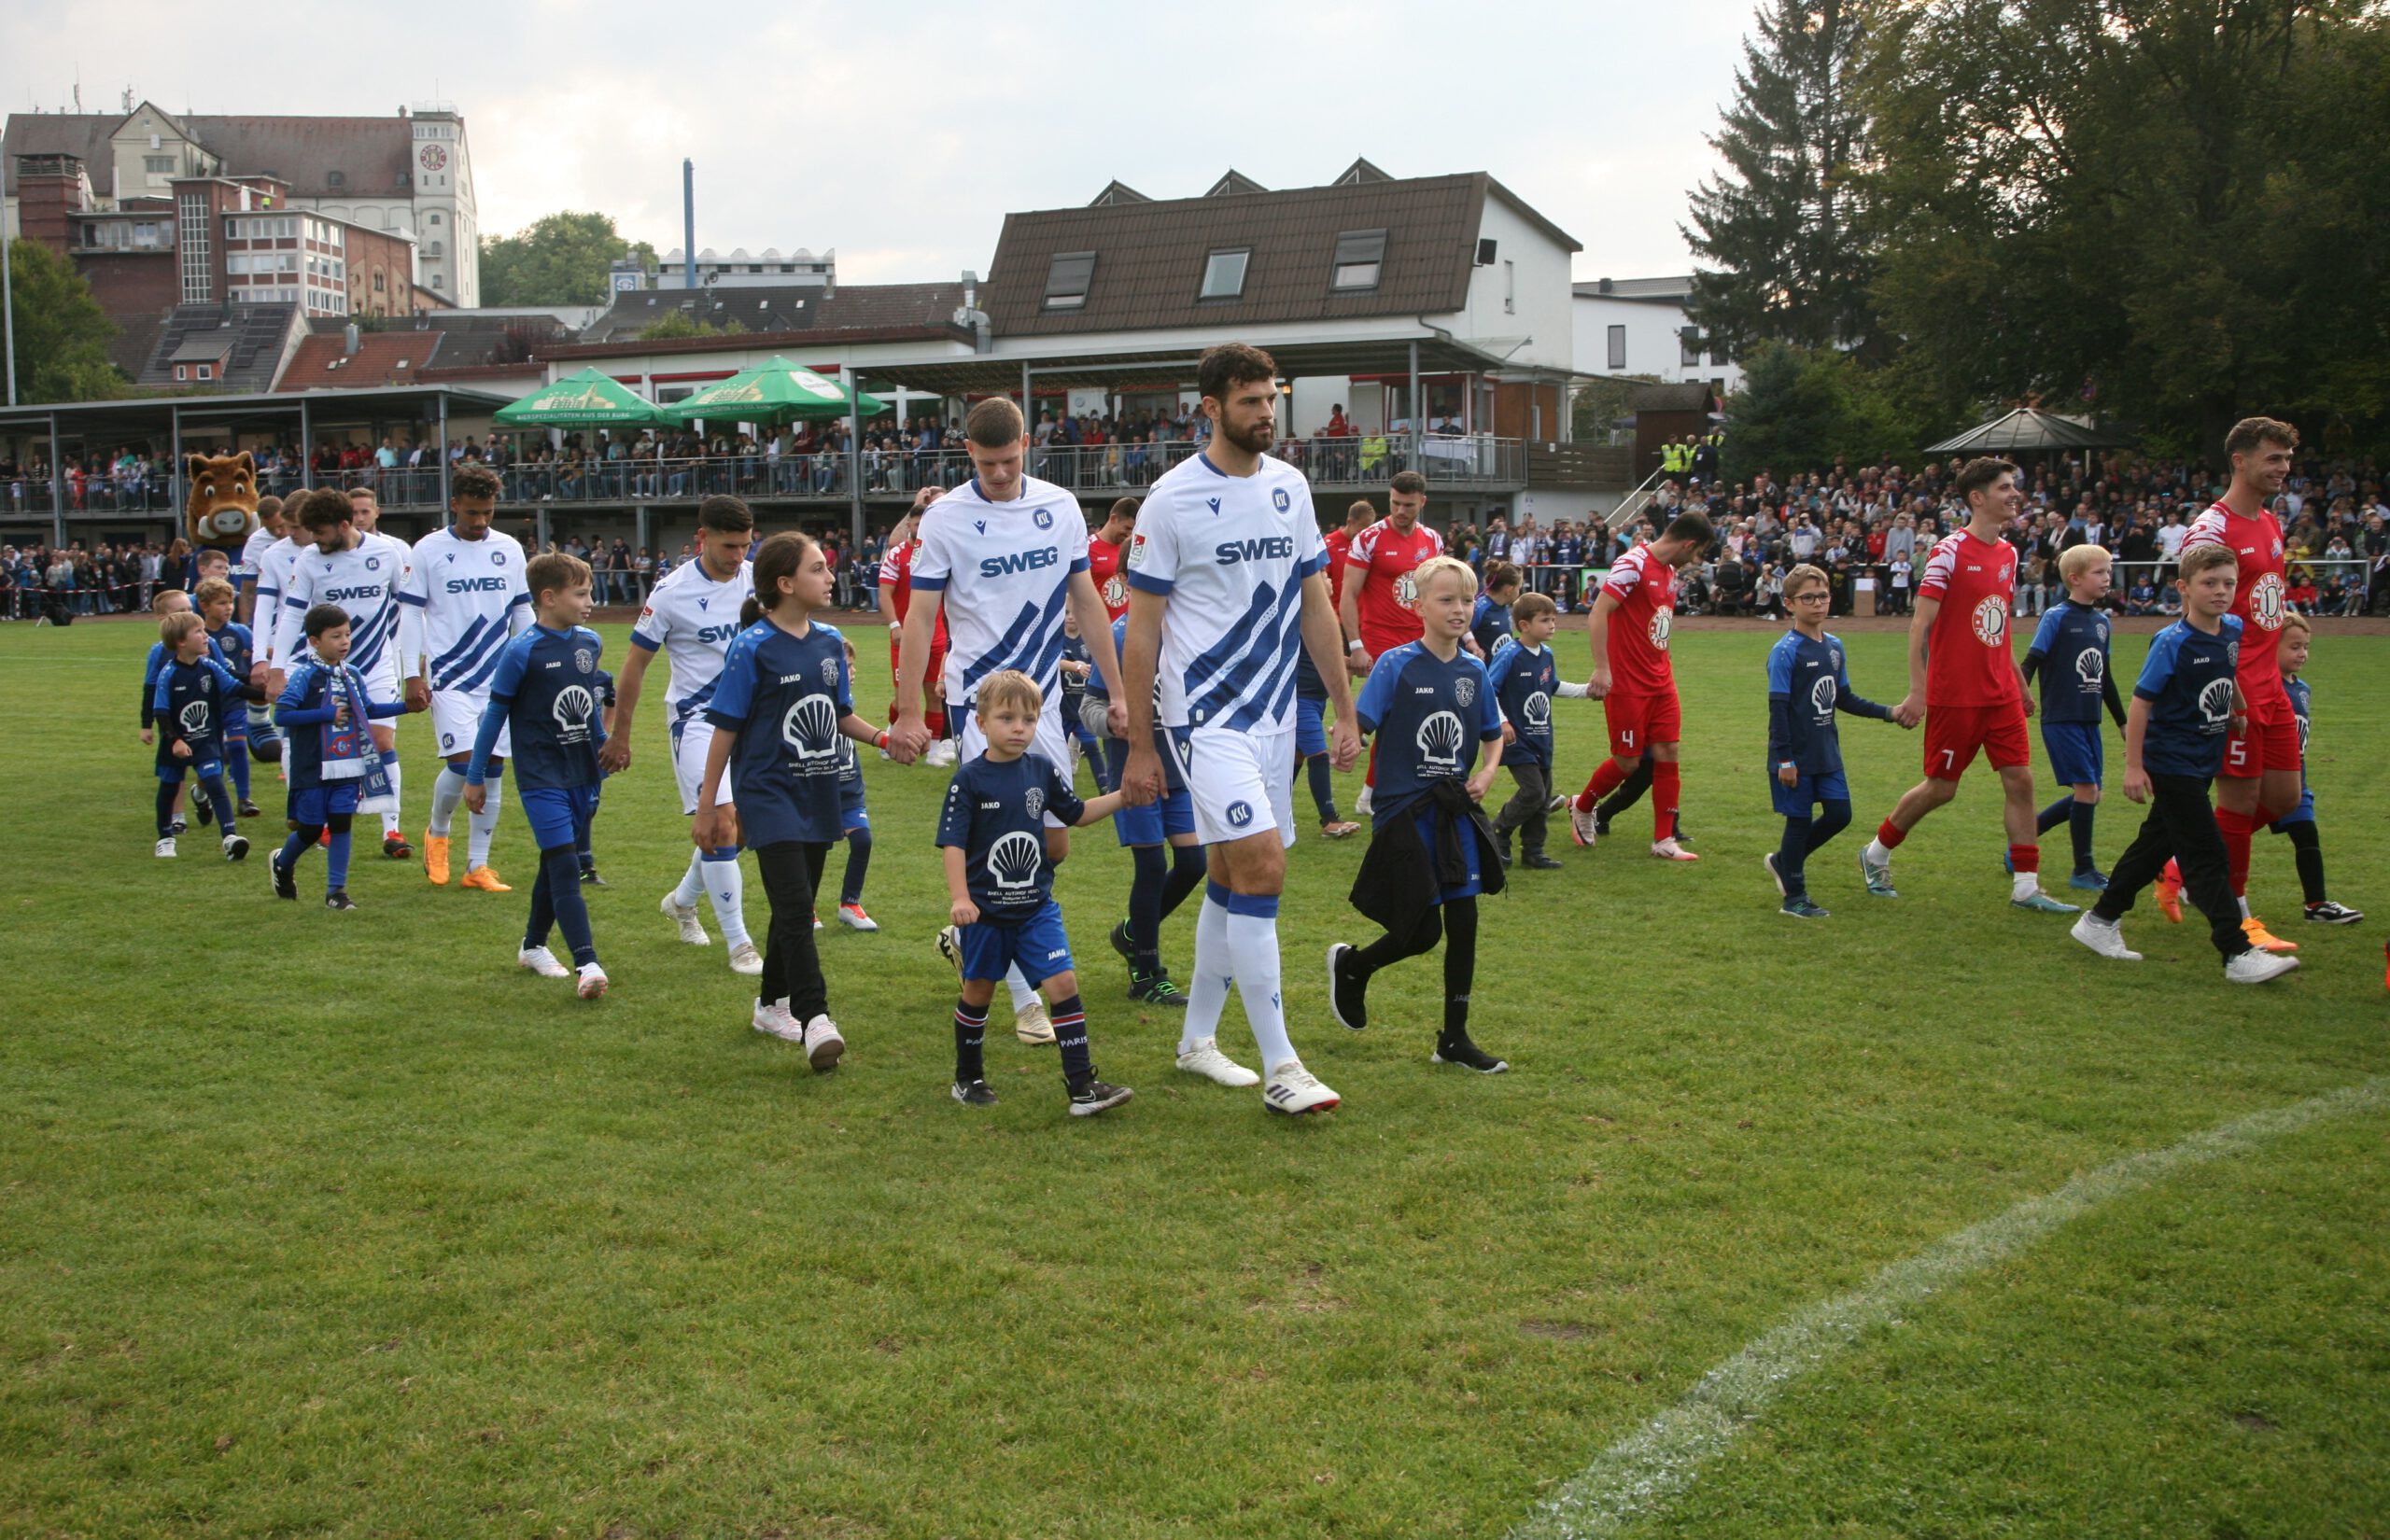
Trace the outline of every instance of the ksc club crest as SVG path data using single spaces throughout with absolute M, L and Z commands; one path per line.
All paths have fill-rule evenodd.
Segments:
M 1290 508 L 1290 497 L 1284 487 L 1272 489 L 1272 504 L 1276 511 L 1282 513 L 1287 512 Z
M 1050 530 L 1053 523 L 1052 513 L 1047 509 L 1040 508 L 1034 511 L 1033 517 L 1035 526 L 1041 531 Z
M 1987 647 L 1997 647 L 2004 644 L 2008 619 L 2007 602 L 1999 595 L 1987 595 L 1976 605 L 1972 617 L 1972 627 L 1978 640 Z

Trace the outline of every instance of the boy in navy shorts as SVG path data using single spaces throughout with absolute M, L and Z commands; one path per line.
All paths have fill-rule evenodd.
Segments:
M 2058 561 L 2067 597 L 2045 612 L 2022 665 L 2022 677 L 2029 689 L 2039 671 L 2042 690 L 2041 734 L 2055 781 L 2072 790 L 2037 814 L 2037 833 L 2046 834 L 2061 823 L 2070 825 L 2073 851 L 2072 888 L 2096 892 L 2107 886 L 2093 856 L 2094 814 L 2101 798 L 2104 759 L 2100 722 L 2103 708 L 2122 731 L 2127 715 L 2109 670 L 2111 623 L 2099 606 L 2112 587 L 2113 561 L 2103 547 L 2087 543 L 2068 548 Z
M 1781 592 L 1793 624 L 1768 655 L 1770 789 L 1775 811 L 1786 820 L 1778 850 L 1763 857 L 1763 863 L 1778 889 L 1782 915 L 1802 919 L 1828 918 L 1831 912 L 1810 901 L 1806 889 L 1806 861 L 1850 822 L 1851 805 L 1839 749 L 1837 711 L 1890 721 L 1895 720 L 1891 707 L 1858 696 L 1849 683 L 1846 648 L 1824 625 L 1832 600 L 1831 579 L 1821 567 L 1802 563 L 1786 575 Z
M 2238 580 L 2237 555 L 2228 545 L 2206 544 L 2186 548 L 2180 559 L 2184 616 L 2156 636 L 2136 686 L 2126 729 L 2126 797 L 2152 809 L 2136 838 L 2116 862 L 2101 898 L 2071 929 L 2073 937 L 2103 958 L 2140 961 L 2120 937 L 2119 920 L 2172 857 L 2192 901 L 2207 918 L 2228 982 L 2260 984 L 2298 967 L 2297 958 L 2261 950 L 2243 931 L 2225 843 L 2210 801 L 2212 782 L 2224 763 L 2228 736 L 2245 728 L 2247 702 L 2235 678 L 2242 623 L 2230 613 Z
M 233 805 L 222 780 L 226 721 L 239 701 L 259 693 L 244 679 L 237 679 L 215 654 L 200 616 L 187 610 L 166 616 L 160 623 L 161 641 L 170 651 L 156 674 L 149 711 L 157 735 L 157 857 L 176 857 L 175 805 L 187 770 L 197 773 L 203 796 L 219 822 L 224 858 L 234 861 L 246 857 L 249 842 L 237 832 Z
M 306 651 L 293 661 L 276 702 L 275 720 L 287 741 L 285 763 L 288 774 L 286 810 L 290 835 L 269 861 L 274 891 L 280 898 L 295 900 L 297 861 L 329 833 L 326 908 L 340 912 L 358 908 L 344 889 L 352 849 L 352 822 L 380 768 L 367 724 L 373 720 L 403 714 L 403 701 L 373 701 L 362 678 L 345 663 L 351 646 L 350 617 L 339 604 L 312 605 L 301 618 Z M 386 779 L 376 789 L 387 795 Z
M 1062 769 L 1031 749 L 1043 709 L 1042 692 L 1027 674 L 1007 668 L 982 679 L 974 693 L 976 715 L 987 749 L 956 770 L 936 831 L 950 898 L 950 917 L 959 932 L 961 989 L 955 1013 L 956 1069 L 951 1095 L 968 1107 L 992 1106 L 998 1099 L 984 1078 L 982 1045 L 994 985 L 1016 964 L 1030 986 L 1046 993 L 1073 1116 L 1093 1115 L 1131 1099 L 1132 1091 L 1097 1079 L 1090 1049 L 1085 1016 L 1059 904 L 1054 900 L 1044 819 L 1050 814 L 1066 828 L 1083 826 L 1111 815 L 1125 800 L 1116 791 L 1081 803 Z
M 502 731 L 511 737 L 517 799 L 531 827 L 541 860 L 517 965 L 545 978 L 575 977 L 579 998 L 591 1001 L 604 996 L 611 983 L 598 962 L 580 878 L 579 847 L 597 807 L 601 776 L 597 756 L 605 737 L 598 679 L 603 640 L 583 624 L 592 604 L 592 574 L 586 563 L 565 553 L 548 553 L 528 561 L 523 577 L 533 596 L 535 624 L 501 647 L 466 773 L 465 803 L 472 814 L 484 811 L 490 763 Z M 546 945 L 551 929 L 561 929 L 572 953 L 569 971 Z

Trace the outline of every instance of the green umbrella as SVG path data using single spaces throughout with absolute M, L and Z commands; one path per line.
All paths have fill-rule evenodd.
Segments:
M 501 427 L 564 428 L 655 425 L 670 421 L 662 410 L 594 367 L 550 385 L 497 411 L 493 420 Z
M 698 418 L 774 426 L 794 421 L 844 418 L 851 413 L 850 392 L 839 385 L 778 356 L 766 362 L 709 386 L 664 409 L 669 419 L 683 424 Z M 886 403 L 865 393 L 856 404 L 865 419 L 886 411 Z

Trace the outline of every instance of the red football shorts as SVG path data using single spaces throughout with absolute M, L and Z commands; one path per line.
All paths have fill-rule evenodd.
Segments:
M 1983 707 L 1930 706 L 1925 720 L 1924 771 L 1928 777 L 1956 781 L 1981 751 L 1995 769 L 2030 764 L 2030 741 L 2022 702 Z
M 2302 764 L 2296 715 L 2285 693 L 2264 702 L 2250 702 L 2245 732 L 2228 736 L 2220 774 L 2228 777 L 2255 777 L 2268 771 L 2299 771 Z
M 1613 757 L 1631 760 L 1638 758 L 1655 744 L 1679 742 L 1681 735 L 1681 711 L 1678 696 L 1672 690 L 1665 694 L 1623 695 L 1614 692 L 1605 696 L 1603 702 Z
M 948 650 L 934 643 L 930 657 L 926 665 L 926 679 L 936 679 L 941 676 Z M 891 642 L 891 676 L 901 698 L 903 687 L 901 678 L 901 648 L 898 643 Z M 892 702 L 888 718 L 892 723 L 896 720 L 897 705 Z

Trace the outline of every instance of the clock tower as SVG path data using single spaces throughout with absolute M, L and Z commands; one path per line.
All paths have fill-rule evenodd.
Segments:
M 471 309 L 479 305 L 478 229 L 465 123 L 456 109 L 443 104 L 416 107 L 411 117 L 413 211 L 418 258 L 418 282 L 456 306 Z

